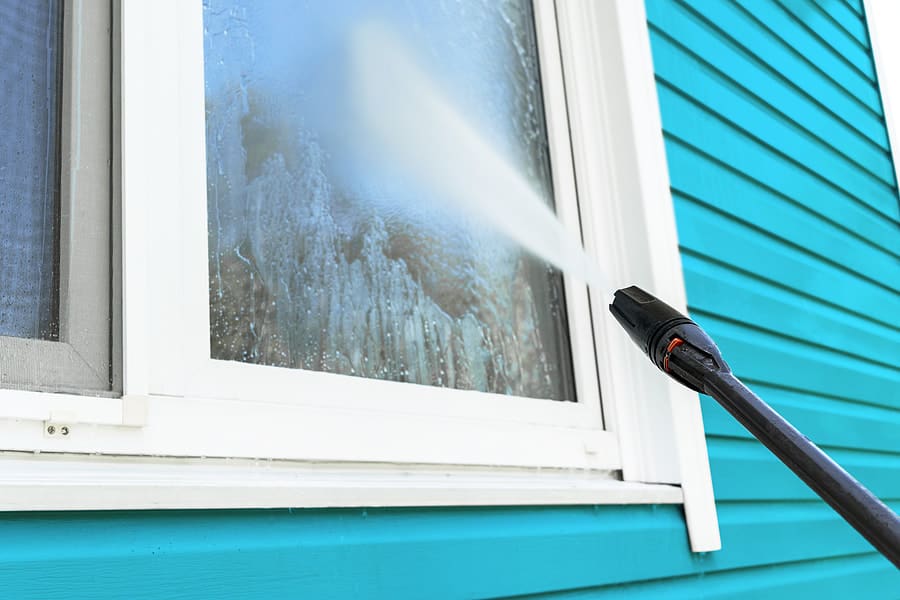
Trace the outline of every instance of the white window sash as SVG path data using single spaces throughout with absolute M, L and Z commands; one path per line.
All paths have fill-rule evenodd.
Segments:
M 552 461 L 533 463 L 562 468 L 620 467 L 615 433 L 603 429 L 586 291 L 566 283 L 579 403 L 557 402 L 364 378 L 210 359 L 204 100 L 201 3 L 178 3 L 169 35 L 154 35 L 153 43 L 178 47 L 164 79 L 152 87 L 165 90 L 166 97 L 154 101 L 155 110 L 171 127 L 165 139 L 180 141 L 175 147 L 157 148 L 159 161 L 168 152 L 178 188 L 156 193 L 153 207 L 141 224 L 157 232 L 180 222 L 181 227 L 169 242 L 146 249 L 151 285 L 166 294 L 150 306 L 154 334 L 149 338 L 151 364 L 157 371 L 150 376 L 149 393 L 200 399 L 263 402 L 295 406 L 299 427 L 309 426 L 308 436 L 323 430 L 342 440 L 320 440 L 317 456 L 329 459 L 356 455 L 357 460 L 382 460 L 386 451 L 383 432 L 395 430 L 390 424 L 415 418 L 416 430 L 392 437 L 389 447 L 392 460 L 420 463 L 426 455 L 451 464 L 519 464 L 540 439 L 555 440 L 554 447 L 537 450 Z M 557 117 L 549 122 L 556 197 L 573 235 L 578 235 L 578 217 L 570 153 L 553 3 L 536 3 L 536 17 L 540 27 L 543 75 L 553 93 L 545 99 L 549 114 Z M 166 64 L 166 49 L 146 51 L 159 64 Z M 474 437 L 477 430 L 499 433 Z M 462 439 L 480 448 L 476 454 Z M 153 289 L 141 294 L 153 297 Z

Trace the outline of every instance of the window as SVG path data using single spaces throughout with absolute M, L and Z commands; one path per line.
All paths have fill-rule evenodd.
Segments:
M 376 19 L 401 49 L 485 135 L 518 175 L 551 204 L 567 229 L 618 280 L 639 283 L 675 301 L 684 298 L 642 5 L 630 2 L 395 3 L 391 2 L 320 3 L 159 0 L 121 3 L 120 55 L 112 81 L 121 80 L 121 173 L 122 209 L 111 220 L 121 225 L 122 395 L 108 398 L 0 389 L 0 433 L 6 462 L 3 508 L 99 508 L 684 502 L 694 549 L 711 549 L 719 543 L 697 398 L 654 374 L 607 317 L 606 300 L 509 243 L 451 201 L 427 178 L 412 174 L 380 143 L 353 106 L 344 69 L 333 66 L 358 18 Z
M 403 6 L 393 2 L 351 2 L 316 4 L 209 0 L 204 7 L 211 342 L 213 358 L 552 400 L 575 401 L 563 276 L 495 234 L 474 216 L 458 209 L 462 204 L 394 159 L 380 163 L 370 141 L 378 136 L 364 116 L 378 100 L 366 100 L 365 79 L 392 80 L 389 88 L 403 88 L 415 74 L 385 62 L 390 51 L 401 52 L 400 60 L 418 61 L 442 88 L 431 93 L 459 96 L 457 108 L 502 149 L 517 172 L 553 202 L 549 143 L 544 116 L 534 18 L 529 0 L 492 5 L 423 3 Z M 412 119 L 426 108 L 405 89 L 410 108 L 401 118 Z M 437 123 L 417 123 L 432 128 L 430 146 L 448 144 Z M 457 177 L 471 177 L 463 165 L 445 165 Z M 397 119 L 386 105 L 377 120 Z
M 5 0 L 0 3 L 0 90 L 0 162 L 0 235 L 3 250 L 0 256 L 0 383 L 3 387 L 98 394 L 110 391 L 118 382 L 112 367 L 111 281 L 110 114 L 110 9 L 103 2 L 87 3 L 46 0 L 24 3 Z

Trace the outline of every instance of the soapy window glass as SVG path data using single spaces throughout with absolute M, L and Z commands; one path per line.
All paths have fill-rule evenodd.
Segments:
M 515 245 L 400 162 L 382 158 L 369 135 L 358 79 L 382 76 L 377 47 L 364 49 L 364 73 L 360 72 L 360 38 L 374 28 L 427 74 L 429 88 L 468 122 L 550 204 L 554 203 L 533 11 L 530 0 L 457 0 L 418 2 L 383 0 L 298 1 L 294 0 L 204 0 L 204 18 L 211 358 L 545 399 L 575 401 L 562 274 Z M 515 211 L 515 198 L 497 198 L 503 202 Z M 439 127 L 431 142 L 442 143 Z
M 59 168 L 60 146 L 59 117 L 61 89 L 61 34 L 62 17 L 60 3 L 52 0 L 22 2 L 18 0 L 0 0 L 0 336 L 52 340 L 58 337 Z

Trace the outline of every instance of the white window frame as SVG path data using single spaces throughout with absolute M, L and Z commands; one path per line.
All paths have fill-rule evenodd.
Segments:
M 0 389 L 0 510 L 57 509 L 314 506 L 683 503 L 693 550 L 716 550 L 720 545 L 698 396 L 659 375 L 608 315 L 605 299 L 583 293 L 567 281 L 570 314 L 592 314 L 593 338 L 572 336 L 580 402 L 560 403 L 209 359 L 209 334 L 202 15 L 200 0 L 121 0 L 121 177 L 124 395 L 119 399 Z M 574 163 L 581 219 L 588 251 L 610 269 L 614 281 L 640 284 L 683 310 L 686 304 L 643 3 L 626 0 L 535 0 L 539 28 L 558 22 L 559 44 L 541 45 L 542 75 L 552 74 L 554 61 L 565 66 L 566 85 L 545 85 L 550 146 L 571 145 L 571 153 L 553 153 L 554 182 L 561 220 L 576 228 L 574 204 L 558 200 L 575 197 L 574 182 L 558 175 Z M 589 380 L 602 381 L 602 412 Z M 585 348 L 595 345 L 599 361 Z

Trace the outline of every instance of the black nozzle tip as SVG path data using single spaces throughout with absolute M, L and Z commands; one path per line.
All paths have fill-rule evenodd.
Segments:
M 704 391 L 704 377 L 709 373 L 729 370 L 713 340 L 695 323 L 688 317 L 637 286 L 617 290 L 609 310 L 633 340 L 658 368 L 679 382 L 696 391 Z
M 632 286 L 615 291 L 613 303 L 609 307 L 612 314 L 642 351 L 653 359 L 654 349 L 665 332 L 680 324 L 693 323 L 689 318 L 667 304 L 637 286 Z

